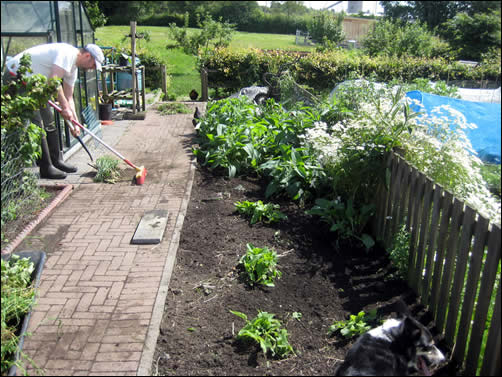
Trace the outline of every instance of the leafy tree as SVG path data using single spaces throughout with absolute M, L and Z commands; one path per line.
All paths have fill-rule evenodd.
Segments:
M 315 14 L 308 24 L 308 29 L 309 33 L 314 40 L 323 44 L 336 44 L 341 42 L 345 37 L 342 26 L 342 24 L 345 14 L 341 13 L 333 14 L 328 11 L 322 11 Z
M 409 23 L 393 20 L 384 19 L 375 23 L 373 28 L 361 42 L 368 54 L 372 56 L 381 55 L 402 57 L 403 55 L 422 57 L 429 57 L 447 56 L 450 52 L 449 46 L 428 30 L 425 24 L 419 22 Z
M 454 49 L 458 51 L 460 57 L 464 59 L 481 60 L 481 56 L 497 46 L 500 51 L 501 39 L 501 31 L 500 10 L 489 13 L 476 13 L 471 16 L 467 13 L 461 12 L 444 24 L 443 34 Z
M 99 1 L 84 1 L 83 3 L 89 17 L 91 24 L 94 29 L 104 26 L 106 24 L 107 18 L 102 12 L 100 8 L 99 7 Z

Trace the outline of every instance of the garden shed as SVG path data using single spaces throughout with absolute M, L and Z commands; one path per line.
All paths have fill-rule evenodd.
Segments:
M 26 49 L 38 45 L 48 43 L 64 42 L 80 48 L 89 43 L 95 43 L 94 31 L 81 1 L 1 1 L 1 49 L 2 71 L 8 58 L 13 56 Z M 77 113 L 81 113 L 87 106 L 97 114 L 98 92 L 96 70 L 85 72 L 79 70 L 78 78 L 75 86 L 74 97 Z M 67 151 L 78 141 L 70 136 L 68 127 L 61 118 L 58 123 L 60 134 L 64 151 Z M 100 124 L 96 122 L 95 127 Z

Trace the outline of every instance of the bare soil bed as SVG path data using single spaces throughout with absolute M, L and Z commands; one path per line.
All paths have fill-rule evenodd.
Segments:
M 281 205 L 281 211 L 288 215 L 288 220 L 273 225 L 251 224 L 237 213 L 233 202 L 240 200 L 264 200 L 265 183 L 256 178 L 242 178 L 228 179 L 197 168 L 190 200 L 181 236 L 176 263 L 171 280 L 151 373 L 158 375 L 331 375 L 355 339 L 346 340 L 339 334 L 327 336 L 328 328 L 334 321 L 347 319 L 349 315 L 377 308 L 380 320 L 395 317 L 394 305 L 397 300 L 404 300 L 415 317 L 434 331 L 430 316 L 416 302 L 416 298 L 403 281 L 394 277 L 393 270 L 384 251 L 377 247 L 367 252 L 357 244 L 337 241 L 325 226 L 313 218 L 304 214 L 304 209 L 289 201 L 273 201 Z M 235 335 L 246 323 L 229 310 L 243 312 L 252 320 L 260 311 L 273 312 L 287 330 L 295 354 L 284 360 L 266 359 L 258 346 L 236 342 Z M 273 288 L 249 288 L 242 279 L 237 267 L 239 259 L 246 251 L 247 242 L 256 246 L 273 248 L 279 255 L 278 269 L 283 273 Z M 456 375 L 455 366 L 450 365 L 436 371 L 436 375 Z M 302 313 L 301 320 L 293 319 L 292 312 Z M 440 344 L 440 348 L 448 355 L 448 351 Z

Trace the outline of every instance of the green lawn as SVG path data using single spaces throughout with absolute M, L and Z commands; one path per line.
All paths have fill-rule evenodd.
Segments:
M 168 49 L 167 45 L 175 43 L 169 36 L 168 27 L 138 26 L 136 32 L 149 31 L 151 41 L 137 40 L 137 52 L 147 51 L 156 56 L 166 64 L 168 73 L 172 77 L 168 92 L 176 95 L 179 100 L 188 99 L 188 93 L 194 88 L 200 93 L 201 89 L 200 76 L 196 68 L 196 58 L 185 54 L 179 49 Z M 314 47 L 295 45 L 295 35 L 267 34 L 240 32 L 236 32 L 230 45 L 231 48 L 244 48 L 277 49 L 309 51 Z M 118 49 L 126 48 L 130 49 L 130 39 L 122 40 L 125 35 L 130 33 L 130 26 L 106 26 L 97 29 L 95 34 L 98 45 L 106 47 L 114 47 Z M 193 31 L 197 29 L 189 29 Z

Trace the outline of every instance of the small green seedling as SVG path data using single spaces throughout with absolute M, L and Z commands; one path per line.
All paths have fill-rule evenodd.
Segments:
M 247 279 L 250 285 L 261 284 L 270 287 L 274 287 L 274 282 L 275 278 L 279 278 L 283 275 L 277 268 L 277 253 L 272 249 L 255 247 L 251 244 L 247 243 L 247 253 L 240 258 L 239 262 L 244 268 L 247 275 Z
M 279 211 L 280 205 L 271 203 L 265 204 L 260 200 L 256 202 L 244 201 L 240 202 L 238 201 L 234 203 L 235 207 L 236 207 L 238 212 L 250 218 L 250 224 L 252 225 L 260 221 L 266 222 L 267 223 L 278 222 L 281 220 L 287 219 L 286 215 Z
M 245 326 L 239 331 L 236 337 L 239 340 L 251 339 L 259 344 L 265 356 L 266 357 L 269 352 L 272 357 L 283 358 L 294 351 L 288 340 L 288 333 L 286 329 L 281 329 L 282 324 L 279 320 L 274 318 L 274 314 L 259 311 L 257 316 L 253 320 L 249 321 L 246 314 L 236 311 L 229 310 L 231 313 L 245 320 L 246 322 Z
M 101 156 L 96 161 L 96 167 L 98 171 L 94 178 L 94 182 L 104 182 L 113 184 L 117 182 L 120 177 L 120 171 L 118 167 L 119 161 L 111 156 Z
M 302 313 L 298 312 L 293 312 L 292 314 L 292 318 L 297 320 L 300 321 L 302 317 Z
M 364 311 L 360 311 L 357 315 L 350 315 L 349 320 L 335 321 L 334 324 L 329 327 L 328 334 L 330 336 L 338 330 L 340 330 L 341 335 L 347 338 L 351 338 L 357 335 L 361 335 L 371 329 L 373 327 L 367 322 L 375 322 L 377 317 L 376 309 L 372 309 L 367 315 Z

